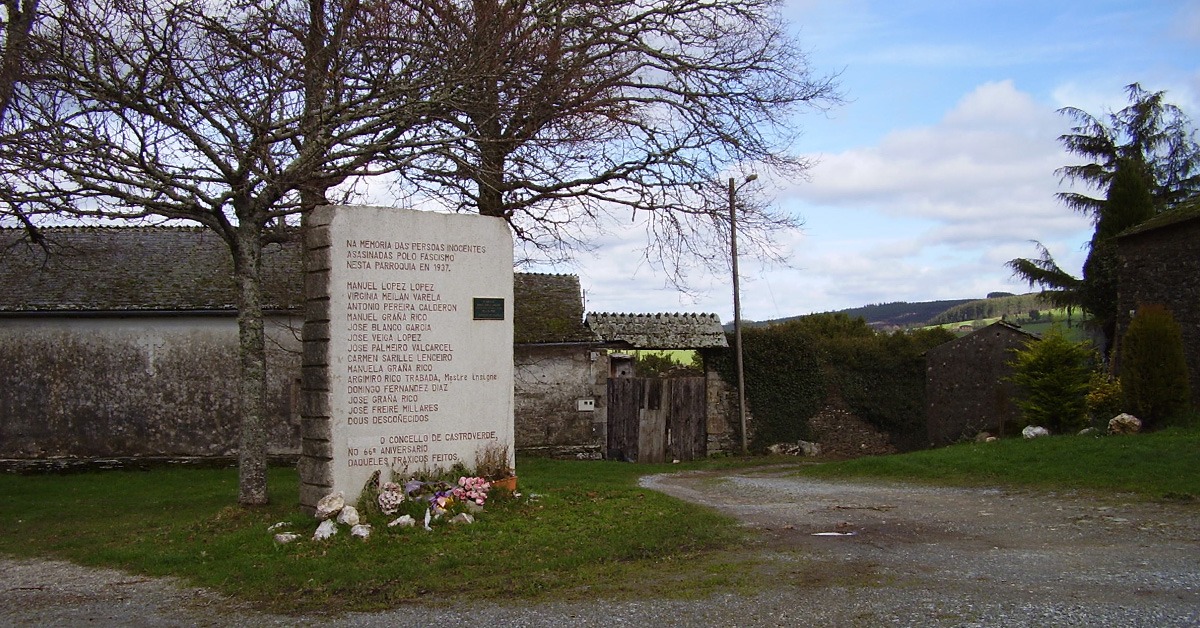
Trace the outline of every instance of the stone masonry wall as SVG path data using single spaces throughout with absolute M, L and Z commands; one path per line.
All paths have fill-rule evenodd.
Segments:
M 522 345 L 515 348 L 515 441 L 518 450 L 548 454 L 598 452 L 603 451 L 606 435 L 606 382 L 608 367 L 607 355 L 590 346 L 579 344 L 561 345 Z M 579 400 L 591 400 L 595 408 L 590 411 L 580 411 L 578 405 Z
M 1200 407 L 1200 218 L 1193 219 L 1118 239 L 1119 254 L 1124 262 L 1120 270 L 1117 346 L 1113 356 L 1119 357 L 1121 339 L 1130 322 L 1132 313 L 1142 304 L 1161 304 L 1171 311 L 1181 329 L 1195 407 Z
M 1020 418 L 1020 412 L 1013 400 L 1017 392 L 1015 386 L 1004 379 L 1012 373 L 1006 363 L 1013 359 L 1012 351 L 1023 347 L 1029 336 L 1006 326 L 995 324 L 969 335 L 933 348 L 927 352 L 927 432 L 929 443 L 938 446 L 951 444 L 964 438 L 970 438 L 982 431 L 1010 430 Z
M 237 327 L 233 316 L 117 317 L 30 316 L 4 318 L 0 328 L 0 458 L 119 456 L 226 456 L 236 453 L 239 416 L 236 397 Z M 295 455 L 299 450 L 299 421 L 297 412 L 299 345 L 291 326 L 300 322 L 277 318 L 268 319 L 268 409 L 275 422 L 269 432 L 269 453 Z

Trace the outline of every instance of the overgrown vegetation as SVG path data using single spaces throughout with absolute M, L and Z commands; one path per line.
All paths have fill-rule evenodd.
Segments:
M 1090 344 L 1072 342 L 1066 339 L 1058 328 L 1054 328 L 1040 339 L 1029 339 L 1024 349 L 1015 352 L 1014 359 L 1009 363 L 1014 371 L 1010 378 L 1023 393 L 1015 401 L 1022 412 L 1023 425 L 1037 425 L 1047 428 L 1053 433 L 1065 433 L 1077 431 L 1087 424 L 1089 416 L 1087 400 L 1092 376 L 1099 364 L 1099 357 Z
M 635 351 L 635 376 L 641 377 L 680 376 L 703 376 L 703 368 L 702 363 L 697 363 L 697 352 L 676 350 L 674 351 Z
M 1170 311 L 1160 305 L 1142 305 L 1132 320 L 1123 339 L 1120 358 L 1122 387 L 1126 407 L 1148 427 L 1160 426 L 1184 416 L 1190 409 L 1191 392 L 1181 330 Z
M 825 338 L 822 343 L 832 377 L 842 398 L 855 415 L 889 435 L 892 444 L 903 450 L 917 449 L 926 443 L 925 405 L 926 363 L 923 353 L 933 347 L 953 339 L 953 333 L 937 328 L 902 333 L 880 334 L 859 337 L 833 336 Z
M 985 443 L 969 443 L 893 456 L 869 457 L 841 462 L 801 467 L 800 474 L 819 478 L 870 477 L 958 486 L 1015 486 L 1055 490 L 1084 490 L 1130 492 L 1144 497 L 1194 500 L 1200 496 L 1200 430 L 1171 428 L 1153 433 L 1106 437 L 1066 435 L 1026 440 L 1017 438 Z
M 156 576 L 173 575 L 239 598 L 263 601 L 284 611 L 320 609 L 363 610 L 385 608 L 411 601 L 450 601 L 460 595 L 478 599 L 625 595 L 630 590 L 658 595 L 701 595 L 736 584 L 720 550 L 737 547 L 743 539 L 731 519 L 635 485 L 640 474 L 680 469 L 682 465 L 633 465 L 609 462 L 520 460 L 521 492 L 538 497 L 495 501 L 472 526 L 388 529 L 383 520 L 371 520 L 375 530 L 367 541 L 351 537 L 345 530 L 327 542 L 309 541 L 317 522 L 296 509 L 298 480 L 294 469 L 270 469 L 272 505 L 253 509 L 229 506 L 238 489 L 235 470 L 171 469 L 47 476 L 0 476 L 0 552 L 21 556 L 47 556 Z M 267 526 L 285 520 L 305 538 L 288 545 L 275 545 Z
M 754 415 L 755 427 L 753 446 L 758 449 L 777 442 L 792 442 L 809 438 L 806 420 L 820 410 L 828 395 L 822 362 L 815 342 L 797 320 L 779 325 L 742 329 L 742 335 L 747 403 Z M 714 364 L 725 380 L 733 385 L 737 380 L 732 350 L 714 356 Z M 734 345 L 732 336 L 729 341 L 730 347 Z
M 757 425 L 753 444 L 758 450 L 776 442 L 791 442 L 808 437 L 807 420 L 822 408 L 831 395 L 839 395 L 854 414 L 888 434 L 895 445 L 904 448 L 918 447 L 924 438 L 925 368 L 923 353 L 929 348 L 953 339 L 953 334 L 943 329 L 919 330 L 907 333 L 880 334 L 871 329 L 864 320 L 839 313 L 810 315 L 772 326 L 743 329 L 747 397 Z M 716 365 L 728 382 L 736 381 L 732 359 L 720 359 Z

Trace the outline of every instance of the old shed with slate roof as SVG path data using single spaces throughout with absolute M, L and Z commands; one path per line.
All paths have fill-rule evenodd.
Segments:
M 0 457 L 227 456 L 236 453 L 238 418 L 236 403 L 237 325 L 231 257 L 222 239 L 203 228 L 141 227 L 133 228 L 46 228 L 49 253 L 24 241 L 21 230 L 0 229 Z M 722 346 L 717 317 L 684 315 L 641 316 L 659 326 L 657 332 L 643 324 L 640 336 L 600 314 L 608 341 L 585 324 L 582 290 L 576 276 L 517 273 L 514 279 L 516 446 L 522 450 L 599 456 L 606 440 L 606 381 L 610 373 L 608 347 L 700 348 Z M 303 290 L 298 246 L 268 245 L 264 251 L 263 288 L 268 344 L 268 411 L 275 419 L 269 446 L 272 455 L 299 453 L 299 384 Z
M 236 392 L 237 330 L 234 286 L 229 250 L 215 234 L 200 228 L 57 228 L 44 230 L 48 251 L 22 241 L 20 230 L 0 229 L 0 457 L 173 455 L 223 456 L 235 454 L 238 428 Z M 299 420 L 296 410 L 299 364 L 300 289 L 296 281 L 299 259 L 293 249 L 269 245 L 264 252 L 264 291 L 268 345 L 268 412 L 277 418 L 269 434 L 270 454 L 297 453 Z
M 718 452 L 735 450 L 739 427 L 731 419 L 736 412 L 735 392 L 710 365 L 711 352 L 728 348 L 728 341 L 719 318 L 714 314 L 654 314 L 592 313 L 587 316 L 587 326 L 600 337 L 603 347 L 623 351 L 688 349 L 698 351 L 705 366 L 699 381 L 650 382 L 644 385 L 610 382 L 607 393 L 611 406 L 626 407 L 623 397 L 633 394 L 637 399 L 627 401 L 637 406 L 623 410 L 609 409 L 607 449 L 610 455 L 633 458 L 654 462 L 670 458 L 690 459 Z M 633 375 L 632 356 L 619 353 L 610 356 L 610 378 L 627 378 Z M 673 416 L 681 407 L 690 407 L 702 425 L 693 425 L 691 419 L 678 419 Z M 647 423 L 658 411 L 660 404 L 667 416 L 661 418 L 662 426 Z M 686 431 L 686 444 L 677 436 Z
M 941 446 L 972 438 L 985 431 L 998 436 L 1002 430 L 1012 430 L 1020 418 L 1020 410 L 1013 401 L 1017 394 L 1016 385 L 1006 380 L 1013 372 L 1008 363 L 1014 359 L 1013 351 L 1024 347 L 1035 336 L 1008 322 L 999 321 L 972 333 L 929 349 L 926 353 L 927 376 L 926 383 L 926 411 L 928 440 L 931 445 Z
M 1200 200 L 1193 200 L 1174 210 L 1165 212 L 1117 236 L 1117 249 L 1121 262 L 1118 272 L 1117 342 L 1115 352 L 1118 373 L 1121 341 L 1136 309 L 1142 304 L 1160 304 L 1169 310 L 1180 325 L 1192 391 L 1194 407 L 1200 408 Z

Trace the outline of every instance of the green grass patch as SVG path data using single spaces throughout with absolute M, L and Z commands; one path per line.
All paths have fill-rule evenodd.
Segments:
M 298 477 L 292 469 L 270 469 L 269 478 L 273 504 L 262 508 L 236 507 L 236 470 L 174 469 L 68 475 L 0 477 L 0 552 L 21 556 L 59 557 L 87 565 L 114 567 L 149 575 L 171 575 L 245 599 L 258 600 L 277 610 L 300 611 L 324 607 L 352 610 L 381 609 L 413 601 L 450 601 L 463 596 L 487 599 L 643 595 L 701 595 L 739 583 L 736 551 L 744 538 L 731 519 L 635 485 L 639 475 L 680 469 L 682 465 L 634 465 L 606 462 L 529 459 L 519 463 L 522 498 L 494 500 L 473 526 L 389 529 L 383 516 L 371 521 L 375 530 L 368 541 L 350 537 L 345 527 L 329 542 L 310 541 L 317 522 L 298 511 Z M 285 520 L 305 538 L 288 545 L 276 545 L 266 527 Z
M 802 468 L 798 474 L 821 478 L 867 477 L 961 486 L 1001 485 L 1055 490 L 1078 489 L 1093 491 L 1133 493 L 1148 498 L 1195 499 L 1200 496 L 1200 430 L 1174 428 L 1151 433 L 1125 436 L 1056 436 L 1027 440 L 1016 438 L 987 443 L 968 443 L 899 455 L 858 459 Z

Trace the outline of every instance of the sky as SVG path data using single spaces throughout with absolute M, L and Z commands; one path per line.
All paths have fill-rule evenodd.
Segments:
M 848 102 L 827 113 L 807 113 L 795 119 L 804 134 L 793 150 L 817 161 L 807 181 L 756 181 L 757 192 L 802 221 L 803 227 L 779 237 L 789 257 L 787 265 L 765 265 L 750 257 L 740 257 L 742 318 L 764 320 L 889 302 L 981 298 L 994 291 L 1030 292 L 1029 285 L 1013 277 L 1004 262 L 1017 257 L 1037 257 L 1034 240 L 1044 244 L 1063 268 L 1079 276 L 1092 230 L 1089 220 L 1058 203 L 1054 193 L 1067 189 L 1053 171 L 1080 160 L 1062 149 L 1057 138 L 1069 130 L 1070 121 L 1056 111 L 1072 106 L 1098 116 L 1127 105 L 1125 86 L 1136 81 L 1149 91 L 1167 90 L 1167 99 L 1200 121 L 1200 1 L 1036 0 L 785 0 L 783 12 L 817 74 L 837 73 Z M 692 275 L 689 292 L 681 292 L 638 257 L 641 232 L 623 232 L 599 240 L 595 252 L 580 255 L 573 265 L 533 267 L 525 270 L 578 274 L 589 312 L 704 312 L 732 321 L 732 281 L 729 273 Z

